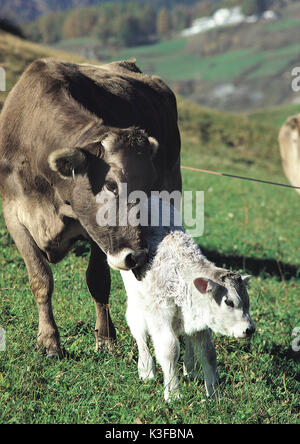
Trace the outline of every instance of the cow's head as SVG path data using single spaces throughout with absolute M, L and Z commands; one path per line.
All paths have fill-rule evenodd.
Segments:
M 137 128 L 120 129 L 110 128 L 104 131 L 102 127 L 101 135 L 91 140 L 87 140 L 83 146 L 54 151 L 48 158 L 50 167 L 67 181 L 66 186 L 72 187 L 72 192 L 70 197 L 72 208 L 82 225 L 91 237 L 107 255 L 109 265 L 116 269 L 133 269 L 144 264 L 147 257 L 146 246 L 142 238 L 140 225 L 134 226 L 127 223 L 126 216 L 132 209 L 133 203 L 126 203 L 128 195 L 133 191 L 139 190 L 147 194 L 154 188 L 157 177 L 153 162 L 158 146 L 158 142 L 143 131 Z M 103 217 L 98 217 L 101 212 L 107 222 L 103 225 Z M 122 209 L 122 215 L 120 220 L 120 209 Z M 124 210 L 124 201 L 126 205 Z
M 251 276 L 246 276 L 242 277 L 238 273 L 234 273 L 220 269 L 216 269 L 216 276 L 211 279 L 206 279 L 199 277 L 194 280 L 194 285 L 197 292 L 205 298 L 205 302 L 204 307 L 207 312 L 206 316 L 208 327 L 217 333 L 238 338 L 244 338 L 251 337 L 255 331 L 255 327 L 251 319 L 249 312 L 249 298 L 246 286 Z

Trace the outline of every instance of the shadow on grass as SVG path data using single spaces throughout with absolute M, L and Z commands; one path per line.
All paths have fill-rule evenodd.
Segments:
M 300 265 L 294 265 L 281 262 L 275 259 L 265 259 L 248 257 L 233 255 L 222 255 L 212 250 L 201 247 L 201 249 L 208 259 L 214 262 L 217 266 L 236 269 L 242 269 L 255 276 L 266 274 L 266 277 L 277 277 L 281 280 L 289 280 L 295 277 L 300 277 Z
M 300 265 L 295 265 L 282 262 L 272 258 L 264 259 L 234 255 L 220 254 L 217 252 L 201 246 L 201 249 L 206 257 L 220 267 L 223 267 L 236 269 L 242 269 L 255 276 L 266 274 L 266 277 L 277 277 L 281 280 L 289 280 L 296 277 L 300 278 Z M 73 252 L 76 256 L 88 256 L 90 251 L 89 243 L 85 241 L 78 241 L 74 247 Z
M 293 351 L 292 348 L 286 348 L 280 345 L 274 344 L 270 352 L 270 355 L 274 357 L 274 363 L 276 364 L 277 361 L 282 364 L 283 361 L 293 361 L 299 364 L 300 360 L 300 352 Z M 296 380 L 300 383 L 300 372 L 298 372 L 296 376 Z

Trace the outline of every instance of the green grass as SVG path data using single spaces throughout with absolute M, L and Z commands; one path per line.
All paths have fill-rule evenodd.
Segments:
M 54 45 L 56 48 L 66 50 L 74 46 L 82 46 L 80 45 L 87 46 L 92 46 L 98 44 L 99 44 L 99 40 L 97 38 L 87 37 L 80 37 L 82 38 L 78 38 L 63 40 L 59 41 L 58 43 Z
M 233 81 L 237 79 L 246 72 L 250 79 L 274 75 L 279 72 L 293 60 L 300 52 L 300 44 L 289 45 L 275 50 L 262 50 L 256 47 L 244 49 L 227 51 L 222 54 L 206 57 L 190 53 L 186 48 L 187 43 L 187 39 L 178 39 L 162 42 L 157 44 L 133 48 L 129 48 L 113 52 L 103 51 L 101 57 L 108 61 L 125 59 L 136 58 L 139 66 L 145 71 L 158 74 L 166 79 L 177 81 L 193 79 L 200 79 L 207 82 L 220 82 Z
M 264 29 L 268 31 L 272 31 L 275 32 L 288 29 L 295 27 L 300 27 L 300 19 L 286 18 L 279 21 L 275 21 L 275 22 L 265 25 Z
M 289 62 L 294 58 L 300 55 L 300 44 L 293 44 L 295 45 L 290 45 L 274 50 L 264 51 L 257 54 L 257 60 L 254 62 L 259 64 L 256 69 L 250 74 L 249 78 L 257 78 L 262 77 L 271 76 L 281 71 L 284 67 L 288 66 Z
M 293 28 L 299 26 L 300 22 L 299 18 L 293 18 L 293 8 L 289 8 L 289 15 L 285 16 L 274 22 L 264 25 L 256 24 L 258 36 L 255 40 L 251 35 L 251 45 L 237 49 L 233 43 L 234 38 L 243 41 L 243 28 L 231 30 L 227 29 L 225 41 L 227 45 L 223 42 L 224 50 L 220 50 L 222 43 L 221 37 L 211 34 L 213 39 L 217 39 L 215 51 L 211 50 L 210 56 L 202 56 L 200 50 L 203 44 L 203 50 L 210 47 L 209 37 L 206 41 L 202 35 L 186 38 L 176 36 L 172 39 L 153 44 L 117 50 L 103 48 L 100 53 L 101 60 L 109 61 L 136 58 L 139 66 L 147 73 L 160 75 L 165 79 L 172 82 L 180 82 L 192 80 L 210 83 L 244 81 L 255 79 L 262 79 L 281 76 L 284 70 L 290 71 L 300 54 L 300 46 L 295 40 Z M 55 47 L 75 50 L 97 45 L 97 40 L 93 38 L 82 38 L 59 42 Z M 278 39 L 273 34 L 280 31 L 285 34 L 285 40 Z M 261 46 L 260 34 L 263 29 L 262 40 L 265 44 Z
M 0 31 L 0 66 L 6 70 L 6 92 L 0 92 L 0 110 L 7 95 L 19 78 L 23 72 L 33 60 L 43 57 L 55 57 L 64 60 L 77 63 L 87 62 L 85 58 L 60 50 L 42 46 L 28 41 L 17 38 L 14 36 Z
M 126 48 L 119 50 L 115 53 L 118 57 L 122 59 L 122 58 L 126 59 L 141 54 L 145 56 L 153 56 L 160 55 L 164 56 L 167 54 L 178 53 L 176 52 L 180 51 L 185 48 L 186 44 L 186 39 L 182 38 L 177 39 L 169 40 L 164 40 L 158 43 L 146 45 L 130 48 Z M 111 52 L 107 51 L 108 57 L 110 57 L 110 53 Z M 106 54 L 104 50 L 104 55 Z
M 299 114 L 300 110 L 300 105 L 284 105 L 286 106 L 281 106 L 266 110 L 257 111 L 250 114 L 249 117 L 257 122 L 263 121 L 268 124 L 274 125 L 279 129 L 288 117 L 294 115 Z
M 219 402 L 205 401 L 204 384 L 182 379 L 182 399 L 167 406 L 163 401 L 162 373 L 159 368 L 157 380 L 145 383 L 139 382 L 137 372 L 137 349 L 125 322 L 126 298 L 119 274 L 112 271 L 111 313 L 117 329 L 118 341 L 113 354 L 106 351 L 94 353 L 94 308 L 83 281 L 88 260 L 87 254 L 78 257 L 73 253 L 53 268 L 56 286 L 53 301 L 55 315 L 67 356 L 62 360 L 47 360 L 36 350 L 37 312 L 29 287 L 23 262 L 5 229 L 2 216 L 0 216 L 0 323 L 7 331 L 7 351 L 0 353 L 0 423 L 142 423 L 165 424 L 218 423 L 299 423 L 299 365 L 291 349 L 293 327 L 299 326 L 300 252 L 299 197 L 294 191 L 191 172 L 183 171 L 184 190 L 205 190 L 205 234 L 197 240 L 211 254 L 218 252 L 220 262 L 232 267 L 238 260 L 240 272 L 255 273 L 250 291 L 251 313 L 258 329 L 251 343 L 217 336 L 216 341 L 223 398 Z M 284 182 L 276 141 L 280 109 L 251 118 L 210 111 L 179 100 L 180 124 L 183 142 L 182 164 L 192 166 Z M 282 110 L 281 119 L 288 111 Z M 182 371 L 182 358 L 178 367 Z

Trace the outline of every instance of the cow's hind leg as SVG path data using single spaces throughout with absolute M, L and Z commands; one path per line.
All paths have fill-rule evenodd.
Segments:
M 91 254 L 86 276 L 87 285 L 90 293 L 93 297 L 96 309 L 96 323 L 95 328 L 96 350 L 106 345 L 111 347 L 112 343 L 116 338 L 116 332 L 110 316 L 108 304 L 111 284 L 110 274 L 109 265 L 108 267 L 106 256 L 96 244 L 92 241 L 91 248 Z
M 38 309 L 39 319 L 38 342 L 38 346 L 46 351 L 49 357 L 56 355 L 62 357 L 58 330 L 54 320 L 52 309 L 51 300 L 53 289 L 53 277 L 51 269 L 49 265 L 44 258 L 42 253 L 27 229 L 19 222 L 17 215 L 17 207 L 11 203 L 7 204 L 3 203 L 3 211 L 7 227 L 17 247 L 25 262 L 27 268 L 31 289 L 35 297 Z

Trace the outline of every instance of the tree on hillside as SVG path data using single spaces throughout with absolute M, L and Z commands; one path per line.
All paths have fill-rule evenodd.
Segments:
M 268 1 L 266 0 L 243 0 L 242 3 L 242 12 L 246 15 L 258 15 L 262 13 L 267 9 L 268 5 Z
M 20 27 L 14 23 L 6 19 L 0 17 L 0 30 L 4 31 L 11 34 L 15 35 L 19 37 L 24 38 L 24 34 Z
M 173 31 L 178 31 L 182 30 L 191 26 L 193 20 L 193 16 L 192 9 L 183 5 L 177 5 L 172 9 L 170 14 L 171 26 Z
M 56 42 L 60 40 L 62 36 L 61 32 L 63 20 L 63 15 L 60 13 L 54 13 L 47 15 L 40 18 L 37 23 L 37 31 L 40 36 L 41 41 L 47 44 Z
M 156 12 L 152 5 L 146 4 L 147 5 L 143 5 L 143 7 L 139 7 L 137 11 L 137 17 L 139 21 L 139 25 L 142 32 L 143 32 L 145 36 L 151 36 L 155 34 L 156 34 Z
M 110 21 L 108 16 L 105 11 L 101 11 L 100 15 L 99 15 L 97 23 L 95 29 L 95 35 L 99 38 L 102 43 L 106 43 L 111 36 L 112 32 L 112 29 Z
M 92 30 L 90 29 L 91 23 L 95 26 L 97 22 L 97 17 L 93 10 L 90 14 L 90 11 L 86 8 L 77 8 L 79 9 L 74 9 L 68 14 L 63 26 L 62 34 L 64 39 L 74 39 L 80 37 L 85 37 L 92 34 Z
M 137 18 L 131 15 L 128 15 L 124 17 L 120 16 L 118 20 L 119 24 L 117 34 L 118 43 L 122 46 L 127 47 L 135 46 L 139 44 L 141 38 L 142 38 L 138 20 Z
M 165 8 L 161 8 L 158 13 L 157 22 L 157 33 L 161 36 L 167 36 L 170 34 L 171 28 L 171 23 L 169 14 L 167 9 Z
M 95 8 L 82 8 L 81 11 L 81 26 L 80 30 L 82 35 L 84 36 L 88 36 L 93 34 L 94 28 L 96 27 L 98 20 L 99 13 L 97 9 Z

